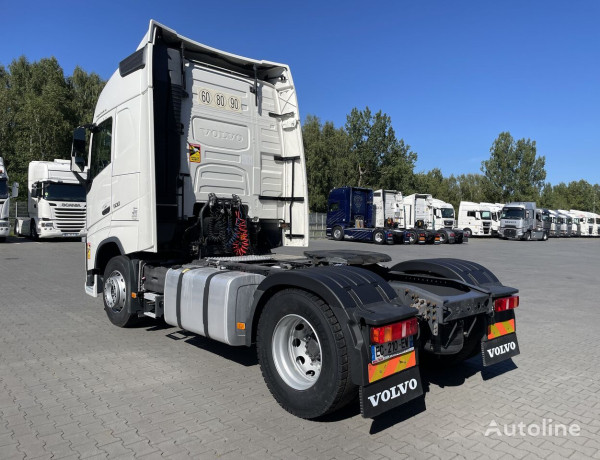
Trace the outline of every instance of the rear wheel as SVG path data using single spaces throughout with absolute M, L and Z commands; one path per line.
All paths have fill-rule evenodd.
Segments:
M 343 240 L 344 236 L 344 232 L 342 228 L 343 227 L 337 226 L 332 229 L 332 235 L 333 239 L 339 241 Z
M 376 230 L 373 234 L 373 239 L 376 244 L 383 244 L 385 241 L 385 235 L 383 231 L 381 230 Z
M 312 419 L 332 412 L 344 406 L 356 396 L 356 386 L 350 381 L 347 349 L 341 328 L 331 308 L 318 297 L 308 292 L 296 289 L 288 289 L 276 293 L 267 303 L 260 317 L 257 332 L 257 351 L 262 373 L 269 390 L 280 405 L 289 412 L 301 418 Z
M 103 282 L 104 288 L 103 295 L 105 310 L 110 321 L 115 325 L 121 327 L 127 327 L 131 326 L 137 322 L 138 318 L 136 313 L 129 313 L 131 306 L 132 299 L 131 295 L 132 291 L 132 283 L 130 266 L 131 264 L 130 260 L 124 256 L 118 256 L 112 258 L 108 263 L 105 270 Z
M 411 230 L 409 231 L 408 232 L 408 238 L 409 244 L 416 244 L 417 240 L 417 234 L 415 231 Z
M 448 236 L 446 232 L 444 231 L 439 231 L 439 236 L 440 244 L 443 244 L 448 243 Z

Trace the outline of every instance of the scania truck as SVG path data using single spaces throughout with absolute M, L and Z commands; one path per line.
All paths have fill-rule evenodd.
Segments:
M 102 297 L 107 316 L 114 325 L 126 328 L 142 317 L 163 318 L 167 324 L 234 346 L 256 346 L 259 364 L 268 389 L 286 411 L 309 420 L 334 411 L 358 397 L 363 417 L 373 417 L 424 394 L 419 369 L 420 354 L 426 352 L 441 359 L 458 360 L 480 353 L 486 366 L 519 354 L 514 313 L 519 301 L 516 289 L 503 285 L 490 271 L 476 263 L 453 259 L 414 260 L 383 266 L 391 257 L 376 252 L 341 250 L 308 250 L 300 257 L 271 251 L 278 247 L 306 247 L 308 243 L 308 204 L 306 170 L 295 84 L 288 65 L 242 57 L 197 43 L 152 20 L 136 52 L 122 60 L 100 95 L 92 122 L 74 130 L 71 169 L 87 182 L 86 293 Z M 86 129 L 91 135 L 90 146 L 86 149 Z
M 545 230 L 540 230 L 537 225 L 537 210 L 535 202 L 512 202 L 506 204 L 503 208 L 500 222 L 499 237 L 503 239 L 522 240 L 541 240 L 546 241 L 549 233 Z
M 28 213 L 27 217 L 17 216 L 15 223 L 15 235 L 28 236 L 34 240 L 41 238 L 82 238 L 85 234 L 86 205 L 85 172 L 77 176 L 70 170 L 70 160 L 55 159 L 54 161 L 31 161 L 28 168 Z
M 8 178 L 8 174 L 2 157 L 0 157 L 0 242 L 4 242 L 9 235 L 10 227 L 9 220 L 10 198 L 16 198 L 18 195 L 18 185 L 16 182 L 12 185 L 12 189 L 9 189 Z

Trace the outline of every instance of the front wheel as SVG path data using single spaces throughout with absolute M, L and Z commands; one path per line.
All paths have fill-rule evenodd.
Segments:
M 332 236 L 334 240 L 339 241 L 343 240 L 344 236 L 344 231 L 341 226 L 337 226 L 332 229 Z
M 542 236 L 542 240 L 545 241 L 549 240 L 548 239 L 548 235 L 545 231 Z
M 301 418 L 313 419 L 340 409 L 356 396 L 356 386 L 350 381 L 347 349 L 341 328 L 332 310 L 323 300 L 311 293 L 297 289 L 286 289 L 275 294 L 267 303 L 260 317 L 257 332 L 257 354 L 263 376 L 270 391 L 278 403 L 287 411 Z
M 132 291 L 131 262 L 126 256 L 118 256 L 112 258 L 107 265 L 104 274 L 103 283 L 104 287 L 103 296 L 105 310 L 110 321 L 115 325 L 121 327 L 127 327 L 131 326 L 137 322 L 138 318 L 136 313 L 130 313 L 132 299 L 131 295 Z
M 466 228 L 463 230 L 464 236 L 466 236 L 467 238 L 472 236 L 472 230 L 470 228 Z

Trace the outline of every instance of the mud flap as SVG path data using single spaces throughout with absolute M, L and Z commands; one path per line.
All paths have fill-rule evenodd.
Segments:
M 372 418 L 422 395 L 423 391 L 420 375 L 419 368 L 415 366 L 406 370 L 371 384 L 360 387 L 360 403 L 361 413 L 364 418 Z
M 516 333 L 511 333 L 491 340 L 483 341 L 481 345 L 482 350 L 483 366 L 489 366 L 505 360 L 517 355 L 520 353 Z

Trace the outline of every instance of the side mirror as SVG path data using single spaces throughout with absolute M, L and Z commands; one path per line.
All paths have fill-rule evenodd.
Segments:
M 73 135 L 72 149 L 71 156 L 71 171 L 75 172 L 84 173 L 87 161 L 86 148 L 86 129 L 82 127 L 79 127 L 74 130 Z
M 14 182 L 12 185 L 11 197 L 13 198 L 17 198 L 18 196 L 19 186 L 18 182 Z

